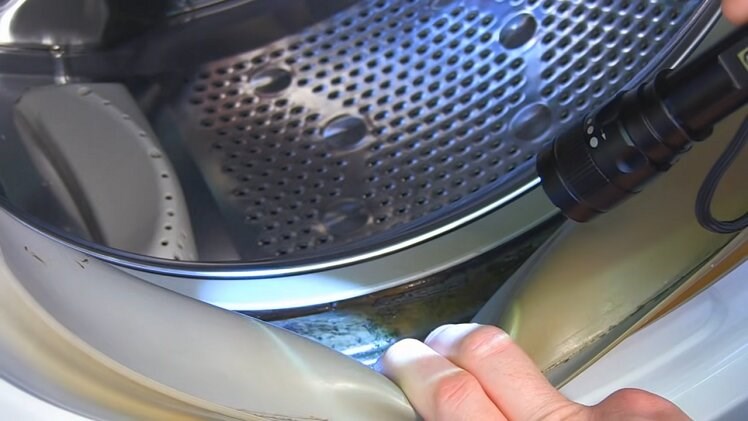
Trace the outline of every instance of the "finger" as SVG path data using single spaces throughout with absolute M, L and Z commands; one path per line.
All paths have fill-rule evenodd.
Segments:
M 727 19 L 733 23 L 738 25 L 748 23 L 748 0 L 722 0 L 722 7 L 723 13 Z
M 556 389 L 552 387 L 527 355 L 511 339 L 506 333 L 496 327 L 471 324 L 450 326 L 436 331 L 426 339 L 426 344 L 458 366 L 475 376 L 488 396 L 508 419 L 521 420 L 533 420 L 542 419 L 553 414 L 570 416 L 584 408 L 563 397 Z
M 400 386 L 416 410 L 425 420 L 472 421 L 507 420 L 487 396 L 476 379 L 464 370 L 456 366 L 419 341 L 407 339 L 397 343 L 388 349 L 378 363 L 381 372 Z

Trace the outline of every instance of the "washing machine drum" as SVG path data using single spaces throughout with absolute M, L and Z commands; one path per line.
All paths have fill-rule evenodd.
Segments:
M 394 0 L 315 2 L 299 0 L 267 1 L 134 2 L 77 0 L 63 6 L 47 0 L 12 1 L 0 9 L 8 28 L 0 37 L 7 50 L 3 53 L 0 159 L 0 203 L 8 213 L 67 246 L 117 266 L 150 282 L 225 308 L 261 314 L 292 308 L 324 310 L 332 303 L 380 294 L 393 297 L 468 269 L 493 271 L 495 280 L 470 303 L 474 311 L 504 277 L 496 275 L 496 261 L 507 274 L 547 235 L 556 211 L 538 187 L 533 155 L 561 129 L 586 115 L 621 90 L 636 85 L 658 69 L 678 64 L 696 45 L 717 14 L 717 1 L 576 1 Z M 438 292 L 450 287 L 433 285 Z
M 5 308 L 9 319 L 29 321 L 8 341 L 0 341 L 0 351 L 18 363 L 4 375 L 57 402 L 81 400 L 74 390 L 48 386 L 62 379 L 127 388 L 140 417 L 175 415 L 157 408 L 180 408 L 179 416 L 269 419 L 291 413 L 296 417 L 340 415 L 319 408 L 374 414 L 371 419 L 409 419 L 413 411 L 396 388 L 369 370 L 298 337 L 187 298 L 262 317 L 369 364 L 399 336 L 420 336 L 439 323 L 468 320 L 494 291 L 557 227 L 557 213 L 539 188 L 533 156 L 560 131 L 628 87 L 633 87 L 660 69 L 678 64 L 694 49 L 718 15 L 718 1 L 383 0 L 129 1 L 101 0 L 11 0 L 0 6 L 0 85 L 0 242 Z M 253 365 L 214 344 L 230 344 L 241 349 L 272 342 L 264 351 L 252 350 Z M 118 403 L 102 394 L 86 411 L 108 418 Z M 190 377 L 190 361 L 215 361 L 210 375 Z M 139 333 L 137 343 L 112 337 L 106 326 Z M 283 383 L 258 380 L 298 376 L 299 387 L 284 391 Z M 150 384 L 139 375 L 159 382 L 158 398 L 141 398 Z M 248 389 L 256 399 L 252 412 L 241 410 Z M 154 362 L 153 349 L 174 354 L 174 360 Z M 182 325 L 211 334 L 198 343 Z M 250 377 L 227 381 L 229 366 Z M 23 353 L 33 347 L 44 364 Z M 66 363 L 51 349 L 67 349 Z M 359 385 L 341 395 L 340 384 Z
M 314 2 L 157 2 L 146 7 L 135 2 L 78 1 L 55 16 L 41 13 L 43 0 L 13 2 L 2 9 L 11 25 L 5 44 L 33 49 L 34 54 L 13 54 L 5 60 L 24 71 L 6 70 L 5 147 L 2 174 L 6 207 L 76 246 L 124 265 L 179 275 L 245 278 L 306 273 L 370 260 L 424 243 L 521 199 L 537 186 L 533 155 L 565 125 L 579 119 L 624 88 L 640 82 L 657 68 L 675 64 L 703 30 L 711 2 L 625 1 L 413 1 L 401 0 Z M 524 217 L 506 218 L 495 222 L 518 232 L 548 216 L 530 213 Z
M 510 251 L 531 249 L 556 212 L 540 191 L 533 163 L 535 153 L 557 133 L 625 88 L 634 86 L 660 68 L 676 65 L 693 49 L 716 16 L 718 1 L 579 1 L 394 0 L 315 2 L 299 0 L 267 1 L 134 2 L 77 0 L 63 6 L 47 0 L 11 1 L 0 9 L 8 28 L 0 37 L 6 47 L 2 59 L 2 140 L 0 144 L 0 203 L 8 213 L 67 246 L 116 265 L 159 285 L 232 310 L 263 311 L 323 306 L 400 287 L 395 295 L 463 263 L 482 268 L 497 259 L 497 249 L 515 239 Z

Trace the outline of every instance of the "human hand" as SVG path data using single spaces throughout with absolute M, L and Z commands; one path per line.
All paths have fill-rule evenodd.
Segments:
M 626 389 L 616 392 L 597 405 L 589 407 L 568 400 L 552 387 L 530 359 L 511 339 L 508 335 L 496 327 L 471 324 L 441 326 L 433 331 L 423 343 L 412 339 L 406 339 L 395 344 L 384 354 L 379 363 L 382 372 L 401 387 L 416 410 L 427 421 L 478 421 L 511 420 L 533 421 L 546 420 L 581 420 L 585 421 L 606 420 L 689 420 L 688 416 L 672 403 L 660 397 L 641 390 Z
M 733 23 L 739 25 L 743 24 L 748 23 L 748 0 L 722 0 L 722 6 L 723 14 Z

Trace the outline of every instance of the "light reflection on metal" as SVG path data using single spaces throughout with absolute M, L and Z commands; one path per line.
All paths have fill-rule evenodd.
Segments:
M 448 269 L 476 257 L 518 237 L 557 213 L 540 189 L 534 189 L 523 197 L 457 230 L 453 230 L 420 245 L 389 254 L 366 256 L 355 256 L 346 261 L 333 261 L 321 263 L 314 268 L 306 267 L 293 267 L 288 269 L 301 272 L 312 272 L 273 278 L 258 277 L 255 272 L 226 272 L 221 275 L 234 277 L 241 273 L 257 276 L 250 279 L 221 279 L 207 271 L 199 275 L 203 279 L 192 279 L 139 272 L 129 269 L 130 273 L 164 287 L 222 307 L 234 310 L 254 311 L 311 306 L 334 302 L 368 294 L 416 281 Z M 507 221 L 535 221 L 523 226 L 515 226 Z M 417 243 L 422 239 L 414 238 L 412 242 Z M 397 245 L 406 247 L 411 244 Z
M 54 46 L 80 46 L 97 44 L 102 40 L 107 22 L 109 18 L 109 6 L 107 0 L 10 0 L 0 7 L 0 45 L 7 45 L 16 47 L 47 48 Z

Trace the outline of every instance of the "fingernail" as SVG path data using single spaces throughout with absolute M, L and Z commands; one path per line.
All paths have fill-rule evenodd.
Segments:
M 445 330 L 450 327 L 455 326 L 452 324 L 447 324 L 440 326 L 433 330 L 424 340 L 424 342 L 427 342 L 437 336 L 437 335 Z

